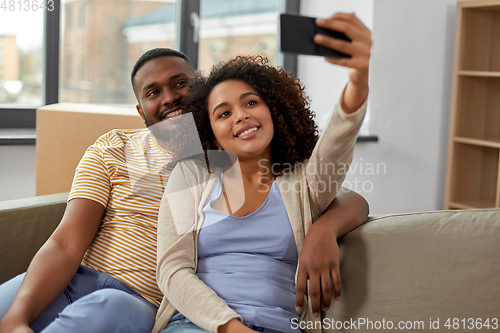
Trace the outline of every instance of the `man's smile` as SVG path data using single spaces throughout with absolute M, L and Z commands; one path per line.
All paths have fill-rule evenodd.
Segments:
M 176 107 L 167 109 L 160 114 L 159 120 L 161 121 L 173 118 L 178 116 L 182 114 L 182 110 L 179 105 Z

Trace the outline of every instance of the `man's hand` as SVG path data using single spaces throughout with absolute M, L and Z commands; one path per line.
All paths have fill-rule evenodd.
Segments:
M 309 229 L 299 256 L 299 264 L 296 289 L 296 307 L 299 312 L 303 309 L 304 298 L 307 288 L 307 282 L 309 278 L 309 297 L 312 305 L 313 315 L 319 318 L 320 310 L 327 311 L 330 305 L 332 292 L 335 300 L 339 300 L 341 294 L 340 259 L 340 254 L 337 239 L 361 225 L 368 219 L 369 207 L 365 199 L 356 192 L 344 188 L 337 195 L 326 211 Z
M 299 264 L 296 289 L 296 309 L 301 312 L 303 308 L 304 298 L 307 288 L 307 281 L 309 278 L 309 295 L 314 316 L 319 317 L 321 309 L 326 312 L 329 308 L 333 290 L 335 300 L 339 300 L 341 292 L 341 280 L 339 266 L 340 255 L 336 237 L 331 231 L 331 222 L 321 216 L 310 228 L 306 236 L 299 258 Z M 333 286 L 331 282 L 333 278 Z
M 347 112 L 353 112 L 359 108 L 366 98 L 368 94 L 368 76 L 372 42 L 371 36 L 371 32 L 353 13 L 349 14 L 345 13 L 337 13 L 326 19 L 317 19 L 316 24 L 321 27 L 341 32 L 351 39 L 351 43 L 346 41 L 318 34 L 314 38 L 315 43 L 335 50 L 350 55 L 352 58 L 325 58 L 328 62 L 349 68 L 349 83 L 344 94 L 342 104 L 343 109 Z

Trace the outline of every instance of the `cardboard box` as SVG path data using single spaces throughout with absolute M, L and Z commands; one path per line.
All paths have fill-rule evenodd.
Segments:
M 113 129 L 127 129 L 142 128 L 146 127 L 134 106 L 109 106 L 85 104 L 59 103 L 40 107 L 37 111 L 36 169 L 36 195 L 42 195 L 66 192 L 70 190 L 75 170 L 86 149 L 100 136 Z

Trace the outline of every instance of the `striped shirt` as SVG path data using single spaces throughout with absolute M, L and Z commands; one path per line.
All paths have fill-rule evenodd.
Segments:
M 99 230 L 83 258 L 82 264 L 89 267 L 108 274 L 130 285 L 149 301 L 158 306 L 163 296 L 156 283 L 156 235 L 159 206 L 171 169 L 171 156 L 163 152 L 148 129 L 139 130 L 113 130 L 100 137 L 87 151 L 77 167 L 68 201 L 74 198 L 87 198 L 98 202 L 106 208 Z

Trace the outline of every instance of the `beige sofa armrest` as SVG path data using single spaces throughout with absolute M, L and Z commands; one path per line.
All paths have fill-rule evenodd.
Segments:
M 2 283 L 26 270 L 33 256 L 54 230 L 60 222 L 66 207 L 66 201 L 68 197 L 68 193 L 55 194 L 0 202 L 0 283 Z

